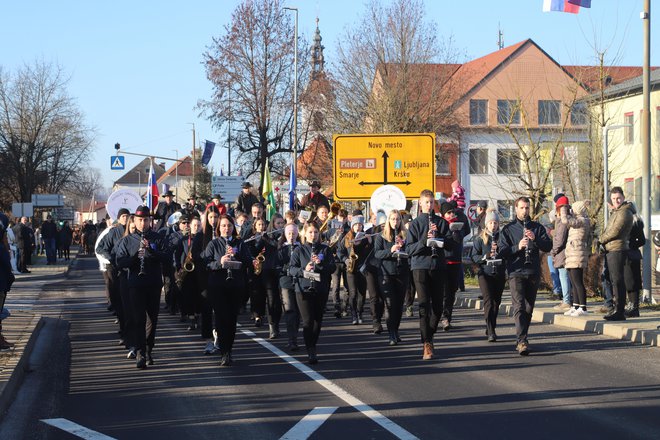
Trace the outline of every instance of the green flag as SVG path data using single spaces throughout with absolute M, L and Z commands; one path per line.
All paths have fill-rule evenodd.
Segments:
M 268 160 L 267 158 L 264 172 L 264 176 L 262 190 L 262 195 L 265 201 L 266 205 L 266 218 L 269 222 L 273 216 L 276 212 L 276 205 L 272 182 L 269 169 Z

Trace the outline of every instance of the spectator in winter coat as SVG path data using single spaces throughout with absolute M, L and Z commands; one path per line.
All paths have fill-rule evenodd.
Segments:
M 584 284 L 584 272 L 587 268 L 590 252 L 590 244 L 591 227 L 588 215 L 588 208 L 590 201 L 586 201 L 579 201 L 574 203 L 572 209 L 567 205 L 562 206 L 560 210 L 560 221 L 563 226 L 568 227 L 567 240 L 565 250 L 565 267 L 568 273 L 570 279 L 573 296 L 573 302 L 572 307 L 563 314 L 569 316 L 579 316 L 587 314 L 586 291 Z
M 555 218 L 553 234 L 553 246 L 551 251 L 553 267 L 557 269 L 562 291 L 562 302 L 554 307 L 554 309 L 562 312 L 570 309 L 572 304 L 571 295 L 571 285 L 567 270 L 565 267 L 565 251 L 568 235 L 568 226 L 562 223 L 559 215 L 560 211 L 563 207 L 570 208 L 569 203 L 569 199 L 565 196 L 560 196 L 555 203 Z
M 465 199 L 465 190 L 457 179 L 451 184 L 452 188 L 452 194 L 448 201 L 455 201 L 459 209 L 464 210 L 466 206 Z

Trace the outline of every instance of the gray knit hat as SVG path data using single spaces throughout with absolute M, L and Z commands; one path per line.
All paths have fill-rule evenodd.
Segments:
M 488 210 L 485 217 L 485 221 L 486 225 L 489 221 L 495 221 L 500 222 L 500 220 L 498 212 L 495 210 Z

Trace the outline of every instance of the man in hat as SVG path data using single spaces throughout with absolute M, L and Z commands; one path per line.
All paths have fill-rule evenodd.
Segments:
M 190 218 L 196 214 L 199 215 L 198 213 L 204 211 L 204 206 L 198 203 L 197 202 L 197 196 L 193 193 L 188 197 L 188 201 L 183 208 L 184 213 Z
M 319 206 L 325 206 L 330 210 L 330 204 L 328 198 L 319 191 L 321 186 L 319 180 L 315 180 L 310 183 L 310 193 L 304 195 L 302 199 L 300 204 L 303 209 L 308 207 L 315 211 L 317 210 Z
M 479 235 L 485 228 L 485 221 L 486 213 L 488 206 L 488 202 L 485 200 L 480 200 L 477 204 L 476 210 L 477 216 L 474 222 L 477 226 L 478 230 L 476 235 Z
M 235 204 L 235 210 L 248 214 L 250 214 L 252 205 L 259 202 L 258 197 L 253 194 L 251 190 L 252 186 L 251 182 L 245 181 L 242 185 L 242 192 L 238 197 Z
M 174 195 L 170 189 L 167 192 L 163 194 L 164 201 L 159 202 L 154 215 L 154 219 L 157 220 L 156 224 L 154 229 L 157 231 L 161 229 L 166 226 L 166 223 L 169 217 L 177 211 L 181 209 L 181 205 L 174 201 Z
M 206 209 L 207 209 L 211 206 L 215 206 L 218 210 L 219 211 L 219 215 L 227 214 L 227 208 L 225 204 L 221 203 L 222 199 L 222 197 L 219 193 L 212 195 L 212 199 L 211 202 L 207 204 Z
M 125 346 L 129 351 L 134 345 L 131 339 L 132 333 L 127 330 L 127 320 L 124 312 L 126 308 L 122 301 L 120 293 L 120 277 L 123 272 L 118 269 L 116 263 L 116 256 L 115 252 L 116 246 L 123 237 L 125 232 L 125 228 L 130 214 L 129 210 L 125 208 L 121 208 L 118 212 L 116 222 L 100 240 L 95 249 L 96 253 L 110 262 L 106 267 L 104 274 L 107 292 L 110 304 L 117 315 L 119 322 L 121 336 Z
M 148 206 L 138 206 L 134 216 L 135 232 L 122 238 L 116 248 L 116 260 L 118 269 L 128 269 L 127 282 L 129 297 L 129 308 L 135 323 L 133 339 L 137 351 L 136 362 L 136 368 L 143 369 L 154 363 L 152 352 L 155 342 L 155 337 L 162 284 L 162 265 L 172 265 L 172 252 L 167 246 L 162 236 L 151 229 L 151 216 Z

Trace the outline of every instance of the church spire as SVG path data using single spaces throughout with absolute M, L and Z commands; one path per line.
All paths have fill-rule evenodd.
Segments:
M 311 73 L 312 79 L 316 78 L 318 75 L 324 71 L 324 57 L 323 53 L 324 47 L 321 43 L 322 39 L 319 28 L 318 24 L 320 19 L 317 16 L 316 21 L 316 29 L 313 41 L 312 49 L 311 54 L 312 68 Z

